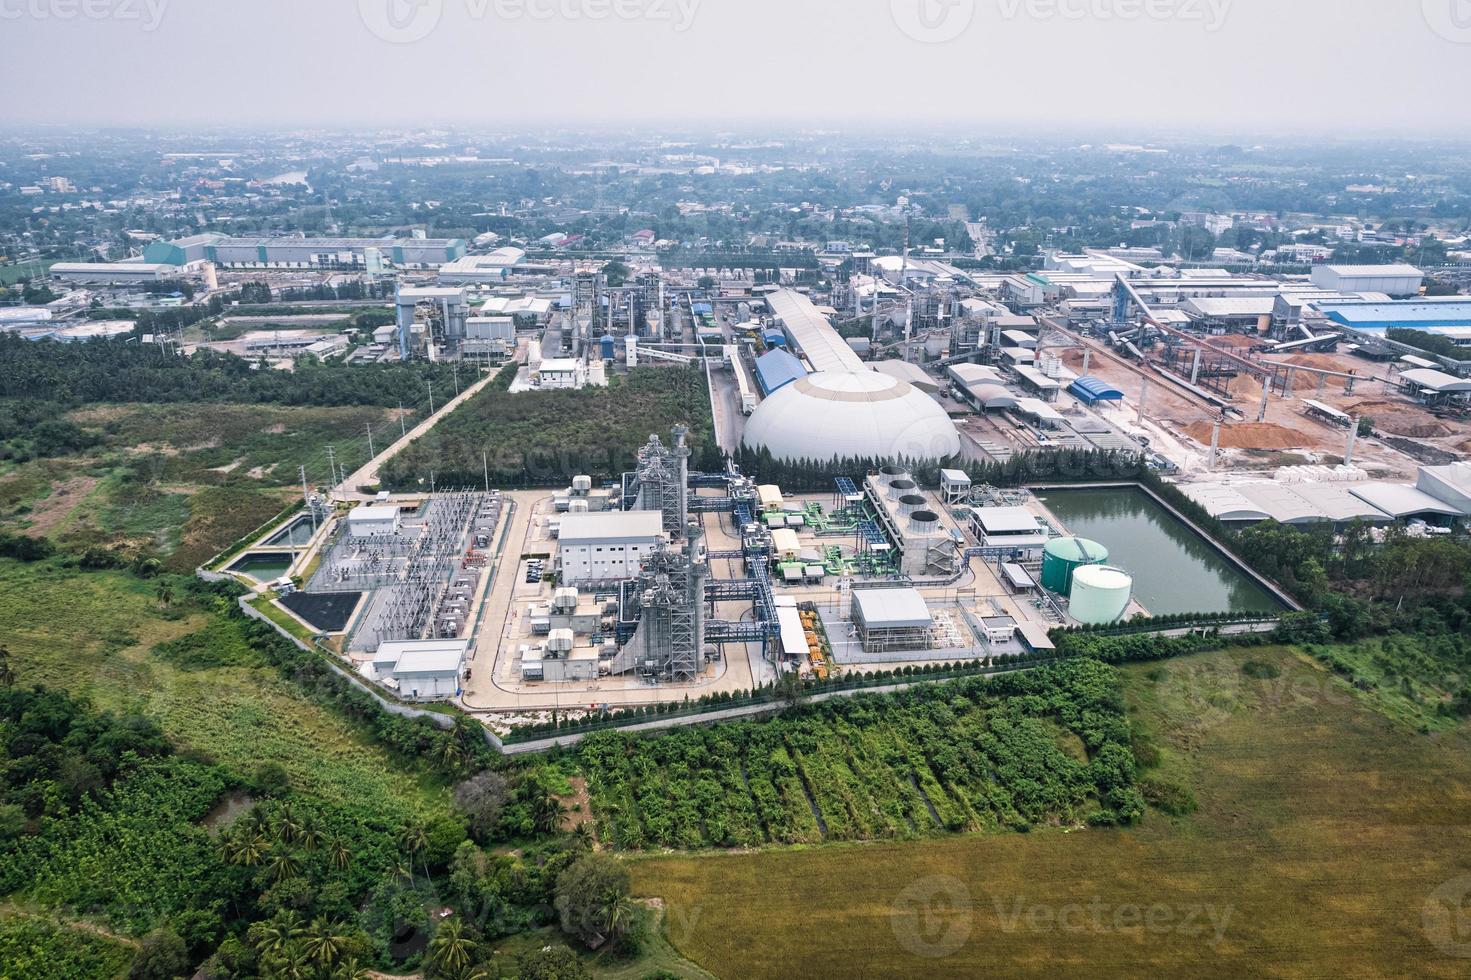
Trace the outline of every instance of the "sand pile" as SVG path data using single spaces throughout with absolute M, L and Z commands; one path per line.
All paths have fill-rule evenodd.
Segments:
M 1220 448 L 1275 450 L 1312 447 L 1311 437 L 1272 423 L 1237 423 L 1221 426 Z M 1211 444 L 1213 423 L 1201 421 L 1184 428 L 1184 433 L 1207 448 Z
M 1365 400 L 1353 404 L 1344 409 L 1352 415 L 1371 418 L 1376 429 L 1394 435 L 1412 438 L 1437 438 L 1455 434 L 1456 428 L 1427 411 L 1408 404 L 1388 401 Z

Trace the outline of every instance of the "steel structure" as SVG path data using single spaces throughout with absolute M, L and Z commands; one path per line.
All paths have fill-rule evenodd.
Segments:
M 635 479 L 637 490 L 635 509 L 662 512 L 664 530 L 676 539 L 685 531 L 689 521 L 688 463 L 691 453 L 686 443 L 689 429 L 681 424 L 673 429 L 673 445 L 666 448 L 656 435 L 652 435 L 648 443 L 639 453 Z

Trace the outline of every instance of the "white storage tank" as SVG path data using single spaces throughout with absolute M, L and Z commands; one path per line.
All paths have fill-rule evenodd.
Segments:
M 1115 567 L 1104 565 L 1090 565 L 1077 568 L 1073 573 L 1070 605 L 1069 610 L 1073 618 L 1083 625 L 1105 625 L 1118 621 L 1126 612 L 1132 597 L 1133 579 L 1128 573 Z

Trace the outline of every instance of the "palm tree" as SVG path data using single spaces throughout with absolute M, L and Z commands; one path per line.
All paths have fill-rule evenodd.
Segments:
M 254 867 L 262 861 L 271 847 L 270 841 L 260 834 L 240 833 L 226 839 L 225 850 L 227 860 L 233 864 L 249 867 Z
M 301 863 L 298 857 L 291 851 L 282 848 L 269 862 L 269 874 L 272 881 L 277 883 L 293 878 L 301 872 Z
M 459 918 L 452 918 L 441 924 L 427 947 L 427 960 L 438 972 L 452 976 L 461 975 L 469 966 L 477 945 L 472 938 L 464 934 L 463 926 Z
M 302 824 L 289 803 L 284 803 L 277 814 L 276 834 L 283 843 L 291 843 L 298 837 L 302 829 Z
M 632 925 L 638 910 L 636 903 L 626 894 L 610 893 L 605 898 L 599 911 L 606 934 L 609 938 L 617 939 L 626 933 Z
M 174 595 L 173 590 L 170 584 L 166 582 L 160 582 L 156 590 L 156 594 L 159 604 L 165 609 L 169 609 L 174 599 Z
M 277 980 L 310 980 L 316 972 L 306 954 L 300 948 L 289 948 L 278 955 L 268 958 L 265 964 L 267 977 Z
M 334 836 L 327 841 L 327 852 L 330 865 L 335 870 L 341 872 L 347 870 L 351 863 L 352 857 L 352 852 L 342 838 Z
M 341 923 L 320 916 L 313 920 L 306 932 L 304 947 L 305 952 L 314 962 L 325 967 L 331 966 L 341 953 L 344 946 L 350 939 Z
M 400 835 L 400 844 L 409 855 L 410 859 L 410 869 L 412 869 L 412 861 L 415 854 L 420 857 L 427 879 L 431 878 L 427 863 L 427 851 L 429 844 L 427 832 L 422 823 L 416 822 L 405 826 Z
M 371 971 L 359 965 L 357 958 L 348 958 L 337 965 L 330 975 L 333 980 L 368 980 Z
M 298 836 L 298 840 L 303 849 L 309 852 L 315 851 L 322 841 L 323 837 L 322 833 L 313 820 L 308 819 L 303 821 Z
M 532 810 L 533 823 L 537 830 L 545 834 L 554 833 L 560 827 L 564 813 L 564 808 L 558 799 L 549 792 L 540 792 L 534 800 Z
M 301 921 L 295 913 L 288 910 L 282 910 L 270 919 L 258 921 L 252 924 L 247 931 L 247 940 L 256 951 L 263 956 L 283 954 L 302 933 Z

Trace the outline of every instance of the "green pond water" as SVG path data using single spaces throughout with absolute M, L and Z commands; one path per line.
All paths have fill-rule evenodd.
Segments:
M 263 583 L 268 583 L 285 576 L 291 565 L 291 557 L 271 554 L 269 555 L 247 555 L 230 566 L 229 571 L 247 575 Z
M 1232 563 L 1215 545 L 1202 538 L 1143 492 L 1133 488 L 1044 491 L 1037 496 L 1069 533 L 1097 541 L 1110 550 L 1110 563 L 1128 571 L 1135 579 L 1135 598 L 1152 614 L 1232 612 L 1281 612 L 1282 604 Z

